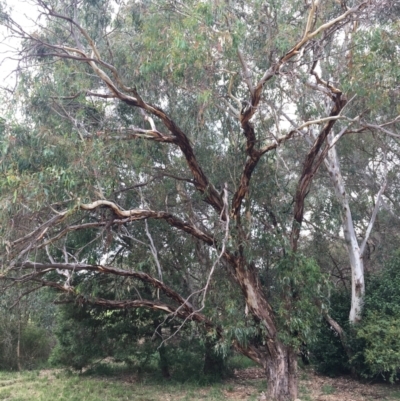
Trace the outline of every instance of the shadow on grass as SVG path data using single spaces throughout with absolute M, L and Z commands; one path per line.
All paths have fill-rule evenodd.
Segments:
M 224 371 L 219 374 L 204 374 L 203 370 L 202 361 L 191 360 L 189 365 L 187 360 L 182 363 L 178 360 L 169 367 L 171 377 L 167 379 L 163 376 L 159 367 L 159 361 L 156 356 L 147 362 L 145 366 L 132 365 L 121 362 L 117 363 L 108 361 L 95 364 L 84 372 L 79 375 L 83 377 L 108 377 L 151 385 L 174 386 L 185 384 L 202 387 L 218 384 L 221 384 L 225 379 L 233 377 L 233 371 L 256 366 L 252 361 L 245 357 L 239 355 L 235 355 L 227 360 Z

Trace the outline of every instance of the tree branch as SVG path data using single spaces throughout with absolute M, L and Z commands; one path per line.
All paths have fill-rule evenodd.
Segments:
M 238 57 L 240 61 L 242 67 L 244 78 L 245 81 L 247 85 L 251 95 L 252 98 L 254 93 L 254 88 L 251 79 L 251 73 L 246 62 L 245 63 L 244 57 L 241 51 L 238 49 L 237 51 Z
M 134 278 L 148 284 L 164 293 L 169 298 L 175 301 L 185 310 L 190 313 L 194 312 L 191 304 L 177 293 L 161 281 L 153 277 L 146 273 L 120 269 L 102 265 L 95 265 L 83 263 L 39 263 L 26 261 L 15 265 L 15 267 L 24 270 L 33 270 L 33 273 L 17 278 L 12 278 L 1 275 L 0 278 L 6 278 L 17 282 L 34 281 L 36 277 L 52 271 L 61 270 L 75 272 L 83 272 L 88 271 L 117 276 Z M 72 287 L 65 287 L 57 283 L 54 283 L 53 287 L 63 291 L 68 288 L 68 291 L 73 291 Z
M 360 247 L 360 255 L 363 255 L 367 242 L 372 231 L 373 226 L 381 203 L 382 196 L 386 188 L 387 182 L 387 172 L 388 174 L 386 157 L 385 155 L 385 168 L 383 180 L 382 184 L 377 195 L 375 204 L 368 226 L 365 235 L 364 239 Z
M 336 120 L 329 120 L 319 135 L 316 139 L 305 160 L 302 173 L 299 180 L 295 197 L 294 218 L 292 226 L 292 230 L 290 239 L 291 243 L 291 247 L 293 251 L 297 251 L 297 245 L 304 213 L 304 202 L 309 190 L 313 178 L 329 149 L 329 144 L 321 155 L 318 155 L 322 147 Z M 334 95 L 335 103 L 330 114 L 330 118 L 339 115 L 341 111 L 346 104 L 348 100 L 340 93 Z

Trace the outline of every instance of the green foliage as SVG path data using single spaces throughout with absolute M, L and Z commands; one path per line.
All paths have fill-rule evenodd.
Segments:
M 267 338 L 263 314 L 245 303 L 255 283 L 260 301 L 271 304 L 273 313 L 270 333 L 280 332 L 277 338 L 294 349 L 315 343 L 313 354 L 326 372 L 356 368 L 367 375 L 394 375 L 398 349 L 390 347 L 392 360 L 379 355 L 396 340 L 397 314 L 392 305 L 398 299 L 388 297 L 384 320 L 377 329 L 377 307 L 370 306 L 359 329 L 346 327 L 349 297 L 339 293 L 332 294 L 333 316 L 348 329 L 353 358 L 344 357 L 336 336 L 320 323 L 321 310 L 327 309 L 328 279 L 319 266 L 327 272 L 337 259 L 347 266 L 348 258 L 338 237 L 344 211 L 335 199 L 328 177 L 315 170 L 306 180 L 298 181 L 312 142 L 324 124 L 303 122 L 328 117 L 332 96 L 326 96 L 331 82 L 351 100 L 334 124 L 333 136 L 347 128 L 362 135 L 344 135 L 337 144 L 347 192 L 351 196 L 353 220 L 359 233 L 370 213 L 385 164 L 398 161 L 396 134 L 388 139 L 365 132 L 398 116 L 398 24 L 385 27 L 369 17 L 357 24 L 358 14 L 354 14 L 354 33 L 345 19 L 312 39 L 287 63 L 284 56 L 304 35 L 308 12 L 303 0 L 236 0 L 135 1 L 85 0 L 78 2 L 50 0 L 52 13 L 45 9 L 35 33 L 22 40 L 20 55 L 24 62 L 13 97 L 14 119 L 0 119 L 0 241 L 2 266 L 14 265 L 9 274 L 26 275 L 63 291 L 71 283 L 69 294 L 59 300 L 76 303 L 61 307 L 57 330 L 58 342 L 51 361 L 81 370 L 109 356 L 139 370 L 158 365 L 164 375 L 188 376 L 222 372 L 233 342 L 257 347 L 263 354 Z M 313 178 L 315 187 L 305 188 L 308 233 L 301 236 L 297 253 L 288 252 L 296 189 Z M 219 203 L 204 200 L 214 187 L 223 187 L 226 182 L 229 206 L 244 195 L 240 214 L 231 213 L 226 234 Z M 111 310 L 88 306 L 92 303 L 146 301 L 146 306 L 169 311 L 181 305 L 181 310 L 157 329 L 164 317 L 152 310 Z M 175 333 L 178 319 L 188 313 L 181 299 L 186 299 L 208 320 L 207 330 L 187 324 L 164 345 L 160 341 Z M 344 13 L 337 1 L 327 0 L 317 8 L 312 30 Z M 142 218 L 126 213 L 123 218 L 108 207 L 80 210 L 80 204 L 106 199 L 124 210 L 143 210 Z M 260 99 L 249 124 L 241 119 L 241 100 Z M 386 193 L 394 206 L 399 198 L 395 173 L 390 174 Z M 23 261 L 45 262 L 53 267 L 39 272 L 18 269 Z M 100 264 L 120 269 L 114 276 L 82 271 L 84 263 L 102 271 Z M 79 267 L 66 282 L 61 263 Z M 252 284 L 239 281 L 242 269 L 252 269 Z M 32 330 L 25 336 L 32 345 L 39 338 Z M 149 209 L 159 212 L 151 218 L 141 220 Z M 251 89 L 262 76 L 274 77 Z M 70 25 L 69 17 L 81 25 L 82 30 Z M 262 149 L 272 149 L 257 162 Z M 382 343 L 372 344 L 374 335 L 382 338 Z M 142 272 L 142 277 L 129 277 L 131 272 Z M 395 132 L 395 123 L 382 126 Z M 322 80 L 308 74 L 315 69 Z M 61 211 L 70 211 L 58 220 Z M 302 127 L 285 137 L 294 127 Z M 224 245 L 225 254 L 217 256 Z M 15 24 L 13 35 L 20 30 Z
M 0 319 L 0 370 L 18 370 L 19 366 L 23 369 L 32 369 L 46 363 L 51 351 L 53 345 L 53 341 L 47 330 L 32 323 L 24 324 L 19 325 L 18 321 L 9 320 L 3 315 Z M 18 360 L 18 345 L 19 347 L 19 354 L 20 356 Z
M 396 253 L 390 261 L 381 272 L 367 278 L 367 291 L 364 302 L 364 310 L 361 322 L 349 327 L 347 320 L 348 314 L 348 303 L 349 295 L 344 291 L 334 291 L 331 297 L 332 316 L 347 331 L 347 340 L 350 354 L 347 355 L 336 333 L 325 324 L 321 324 L 318 333 L 316 342 L 310 346 L 312 360 L 319 371 L 329 374 L 339 374 L 351 371 L 365 378 L 383 378 L 390 381 L 397 381 L 400 369 L 400 253 Z
M 47 362 L 54 344 L 54 340 L 52 336 L 49 335 L 49 331 L 42 327 L 39 327 L 33 324 L 29 324 L 21 331 L 21 350 L 22 360 L 21 364 L 24 369 L 31 369 Z
M 328 291 L 328 283 L 327 276 L 321 272 L 321 270 L 317 263 L 313 259 L 307 258 L 299 254 L 289 254 L 279 261 L 275 269 L 275 279 L 274 284 L 276 287 L 274 305 L 278 322 L 282 329 L 280 336 L 285 343 L 292 345 L 295 349 L 299 348 L 302 344 L 312 342 L 314 338 L 314 330 L 320 318 L 322 309 L 327 307 L 325 304 Z
M 53 316 L 54 309 L 52 305 L 48 303 L 48 292 L 30 294 L 17 302 L 14 300 L 21 295 L 17 288 L 13 290 L 0 295 L 0 370 L 6 370 L 31 369 L 46 363 L 54 343 L 54 338 L 52 334 Z
M 365 108 L 368 104 L 370 114 L 374 115 L 379 106 L 379 113 L 382 114 L 382 109 L 390 109 L 397 106 L 393 102 L 395 94 L 393 90 L 400 78 L 399 60 L 399 56 L 396 50 L 399 28 L 398 24 L 392 24 L 385 26 L 379 26 L 372 29 L 367 32 L 359 31 L 355 38 L 354 64 L 351 73 L 357 75 L 357 79 L 351 79 L 347 81 L 350 86 L 345 88 L 361 97 Z M 370 83 L 369 87 L 365 83 Z
M 398 375 L 400 371 L 400 316 L 390 316 L 372 309 L 367 315 L 360 328 L 357 329 L 356 338 L 362 345 L 362 349 L 357 352 L 352 360 L 358 365 L 361 375 L 368 378 L 375 377 L 382 377 L 392 382 L 398 380 Z
M 315 331 L 315 341 L 311 342 L 307 347 L 311 362 L 319 372 L 329 375 L 339 375 L 349 373 L 351 369 L 350 362 L 340 339 L 336 332 L 332 328 L 328 326 L 325 320 L 321 320 L 318 325 Z M 329 312 L 332 318 L 336 320 L 346 332 L 350 334 L 348 319 L 350 307 L 349 303 L 350 295 L 348 292 L 342 289 L 334 289 L 329 297 L 330 305 Z
M 158 365 L 160 374 L 165 377 L 173 376 L 177 380 L 183 381 L 190 380 L 215 380 L 228 372 L 225 362 L 225 357 L 216 351 L 214 341 L 201 335 L 197 330 L 190 334 L 190 328 L 185 327 L 168 342 L 160 346 L 159 336 L 163 333 L 156 334 L 156 329 L 163 321 L 159 314 L 145 309 L 139 309 L 124 311 L 93 308 L 87 305 L 77 305 L 69 304 L 61 307 L 57 317 L 57 327 L 55 331 L 58 341 L 52 353 L 50 360 L 52 364 L 65 366 L 80 370 L 84 368 L 94 366 L 100 361 L 106 358 L 111 358 L 115 361 L 124 362 L 131 368 L 141 372 L 154 370 L 154 366 Z M 172 334 L 177 328 L 166 322 L 163 329 L 165 335 Z
M 140 369 L 148 362 L 150 357 L 156 350 L 158 343 L 143 340 L 149 340 L 154 333 L 154 322 L 159 316 L 147 310 L 137 309 L 128 311 L 122 310 L 109 310 L 101 308 L 93 308 L 88 305 L 69 304 L 61 307 L 57 316 L 57 326 L 55 331 L 58 341 L 50 360 L 54 364 L 59 364 L 79 370 L 107 357 L 111 357 L 135 366 Z
M 371 277 L 369 285 L 369 291 L 365 298 L 365 315 L 368 319 L 369 314 L 373 314 L 379 311 L 381 316 L 396 317 L 400 316 L 400 253 L 398 250 L 388 262 L 383 270 L 377 274 Z
M 400 252 L 397 252 L 386 266 L 384 270 L 372 277 L 369 286 L 369 291 L 365 298 L 365 306 L 364 316 L 360 326 L 356 328 L 356 339 L 362 346 L 360 350 L 356 352 L 353 358 L 354 362 L 360 366 L 359 370 L 361 375 L 365 377 L 382 377 L 391 381 L 397 380 L 400 372 Z
M 58 340 L 57 344 L 52 353 L 50 360 L 51 364 L 59 364 L 69 366 L 79 370 L 96 360 L 108 356 L 106 351 L 107 341 L 107 337 L 99 325 L 95 325 L 95 320 L 89 319 L 90 313 L 86 310 L 82 308 L 74 308 L 70 305 L 62 308 L 57 315 L 58 323 L 55 333 Z

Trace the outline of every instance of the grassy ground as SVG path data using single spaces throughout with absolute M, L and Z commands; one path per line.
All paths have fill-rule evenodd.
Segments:
M 89 374 L 80 375 L 61 370 L 46 370 L 17 373 L 0 372 L 0 400 L 25 401 L 112 401 L 133 400 L 137 401 L 208 400 L 251 400 L 255 401 L 266 387 L 266 383 L 261 370 L 255 367 L 235 372 L 235 377 L 223 381 L 219 383 L 207 384 L 194 382 L 162 381 L 149 375 L 139 376 L 123 371 L 106 371 Z M 315 375 L 310 371 L 302 371 L 300 375 L 300 391 L 299 398 L 303 401 L 339 401 L 343 400 L 361 401 L 384 400 L 391 401 L 400 400 L 400 390 L 399 386 L 362 384 L 347 378 L 332 379 Z
M 229 393 L 233 393 L 236 389 L 232 383 L 215 383 L 211 385 L 201 385 L 193 382 L 187 383 L 182 383 L 171 381 L 163 382 L 145 377 L 139 378 L 126 374 L 115 376 L 81 376 L 63 371 L 46 370 L 42 371 L 15 373 L 0 373 L 0 400 L 25 401 L 57 401 L 90 401 L 105 400 L 126 401 L 130 400 L 141 401 L 164 400 L 222 400 L 229 399 Z M 246 386 L 246 396 L 255 399 L 261 390 L 261 383 L 254 381 L 251 387 Z

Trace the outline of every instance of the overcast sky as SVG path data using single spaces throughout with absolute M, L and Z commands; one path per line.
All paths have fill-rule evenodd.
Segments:
M 12 60 L 13 54 L 20 46 L 19 40 L 8 37 L 9 33 L 4 27 L 0 26 L 0 86 L 10 86 L 15 82 L 15 78 L 9 75 L 17 68 L 17 60 Z M 31 1 L 23 0 L 6 0 L 9 8 L 11 8 L 11 15 L 14 20 L 29 31 L 34 29 L 34 21 L 38 15 L 37 8 Z

